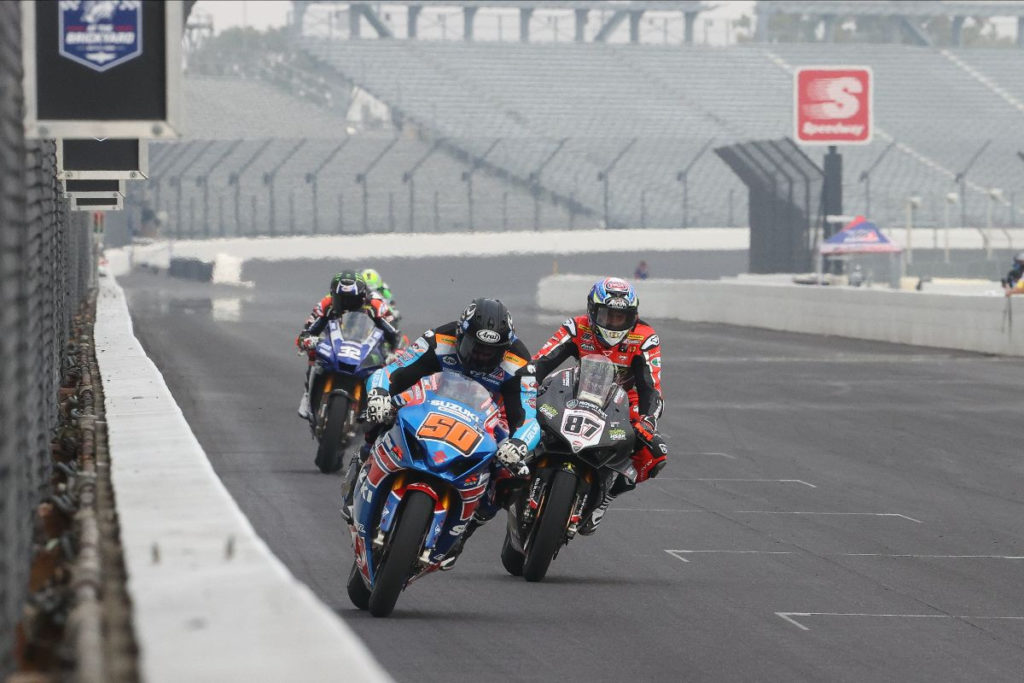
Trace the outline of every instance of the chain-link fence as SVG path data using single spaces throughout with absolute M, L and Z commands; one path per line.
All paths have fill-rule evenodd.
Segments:
M 83 214 L 71 214 L 58 188 L 54 142 L 25 140 L 22 127 L 23 109 L 20 13 L 20 3 L 0 3 L 0 678 L 13 666 L 14 633 L 26 597 L 33 536 L 34 507 L 47 495 L 50 477 L 50 442 L 57 423 L 57 399 L 71 318 L 87 291 L 92 266 L 91 239 Z

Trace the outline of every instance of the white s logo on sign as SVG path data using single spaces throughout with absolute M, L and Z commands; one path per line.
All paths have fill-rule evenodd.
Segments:
M 858 78 L 846 76 L 837 78 L 825 79 L 818 79 L 810 82 L 807 87 L 807 93 L 810 97 L 819 102 L 804 105 L 804 113 L 811 117 L 819 119 L 846 119 L 857 115 L 860 110 L 860 102 L 856 96 L 863 93 L 863 84 Z

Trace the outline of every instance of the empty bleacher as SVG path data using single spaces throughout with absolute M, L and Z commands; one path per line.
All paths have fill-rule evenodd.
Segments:
M 1024 147 L 1022 113 L 986 84 L 937 50 L 899 45 L 786 44 L 715 47 L 551 43 L 541 44 L 382 40 L 329 40 L 308 38 L 302 44 L 309 54 L 391 106 L 399 119 L 454 141 L 472 153 L 481 153 L 496 136 L 517 140 L 494 149 L 487 159 L 521 176 L 528 176 L 564 138 L 569 138 L 543 171 L 543 184 L 562 195 L 572 196 L 601 215 L 605 190 L 596 177 L 636 137 L 636 142 L 616 163 L 609 188 L 611 223 L 678 226 L 684 218 L 678 174 L 709 138 L 722 143 L 792 134 L 792 75 L 786 67 L 807 64 L 868 64 L 876 77 L 876 122 L 880 130 L 872 145 L 843 147 L 847 211 L 864 210 L 869 188 L 859 178 L 894 139 L 898 144 L 873 171 L 870 181 L 871 211 L 882 223 L 903 223 L 907 196 L 920 195 L 926 204 L 917 219 L 927 222 L 940 220 L 945 194 L 959 190 L 953 179 L 986 140 L 996 140 L 967 175 L 967 220 L 978 225 L 987 220 L 988 188 L 1002 188 L 1006 199 L 1023 168 L 1013 152 Z M 720 225 L 745 220 L 745 188 L 713 154 L 705 154 L 689 173 L 689 224 Z M 1020 55 L 995 50 L 957 52 L 1011 91 L 1021 92 Z M 1008 221 L 1012 211 L 1004 200 L 996 205 L 995 223 Z

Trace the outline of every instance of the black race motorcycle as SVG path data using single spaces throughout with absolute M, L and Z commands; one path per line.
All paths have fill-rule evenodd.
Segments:
M 508 508 L 507 532 L 501 553 L 502 564 L 510 574 L 534 582 L 542 580 L 560 549 L 577 534 L 580 524 L 603 499 L 618 477 L 625 477 L 629 483 L 635 483 L 636 473 L 631 460 L 635 437 L 629 418 L 629 395 L 615 382 L 615 366 L 605 356 L 585 356 L 578 366 L 550 375 L 539 389 L 537 416 L 542 429 L 541 441 L 529 462 L 531 473 L 529 482 L 516 493 Z

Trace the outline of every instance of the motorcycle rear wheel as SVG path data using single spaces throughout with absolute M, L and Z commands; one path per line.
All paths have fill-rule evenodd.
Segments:
M 343 395 L 333 395 L 326 398 L 328 405 L 326 413 L 326 423 L 322 432 L 318 447 L 315 463 L 322 473 L 333 473 L 341 469 L 344 459 L 344 450 L 348 440 L 346 425 L 346 421 L 349 411 L 349 399 Z
M 523 577 L 530 582 L 537 582 L 542 580 L 546 574 L 555 554 L 563 543 L 575 495 L 577 481 L 574 475 L 563 470 L 556 470 L 552 478 L 534 524 L 533 537 L 527 551 L 523 568 Z
M 501 560 L 504 567 L 511 576 L 520 577 L 523 575 L 523 567 L 525 560 L 525 556 L 513 547 L 510 537 L 510 532 L 506 530 L 505 539 L 501 551 Z
M 422 546 L 434 514 L 434 500 L 425 492 L 413 490 L 408 492 L 403 502 L 400 515 L 396 522 L 381 565 L 376 569 L 373 589 L 369 597 L 368 610 L 374 617 L 384 617 L 391 614 L 408 578 Z
M 371 591 L 365 585 L 354 559 L 347 584 L 347 591 L 353 605 L 362 610 L 368 610 Z

